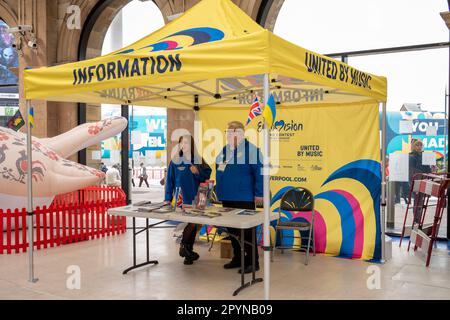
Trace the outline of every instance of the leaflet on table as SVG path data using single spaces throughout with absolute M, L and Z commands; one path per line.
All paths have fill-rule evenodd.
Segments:
M 138 207 L 137 211 L 142 212 L 148 212 L 165 213 L 172 212 L 173 210 L 172 206 L 169 204 L 163 202 L 155 203 L 151 203 L 151 201 L 144 201 L 134 204 L 135 207 Z
M 240 215 L 238 214 L 247 215 L 252 215 L 256 213 L 258 212 L 256 210 L 255 213 L 254 213 L 250 210 L 232 208 L 222 207 L 209 207 L 205 209 L 201 209 L 190 207 L 185 207 L 184 210 L 183 214 L 185 215 L 194 216 L 204 216 L 212 218 L 216 217 L 221 216 L 224 214 L 233 214 Z
M 135 206 L 147 206 L 152 204 L 152 201 L 151 201 L 143 200 L 145 201 L 141 201 L 133 204 Z
M 169 206 L 164 206 L 160 208 L 152 210 L 154 211 L 152 212 L 159 213 L 169 213 L 174 211 L 172 207 L 168 205 Z
M 213 187 L 214 189 L 214 180 L 206 180 L 205 182 L 201 183 L 198 189 L 197 195 L 195 197 L 193 203 L 194 208 L 199 209 L 204 209 L 210 206 L 212 201 L 211 202 Z
M 244 209 L 231 208 L 225 207 L 216 207 L 212 206 L 214 207 L 210 207 L 206 210 L 219 213 L 224 213 L 237 214 L 240 212 L 244 211 Z
M 241 211 L 235 214 L 239 215 L 254 215 L 259 213 L 259 211 L 246 209 Z
M 194 216 L 203 217 L 214 218 L 222 215 L 221 214 L 221 213 L 209 211 L 204 211 L 196 209 L 186 209 L 185 211 L 184 209 L 183 215 Z

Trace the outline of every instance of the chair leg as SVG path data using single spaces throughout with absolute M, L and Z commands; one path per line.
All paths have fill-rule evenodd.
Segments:
M 309 233 L 307 247 L 305 261 L 305 265 L 309 265 L 308 264 L 310 249 L 312 228 L 310 226 Z
M 315 239 L 314 234 L 314 230 L 313 228 L 312 234 L 312 238 L 313 252 L 313 256 L 316 256 L 316 250 Z
M 308 244 L 305 257 L 305 265 L 308 265 L 309 259 L 309 244 Z
M 313 249 L 313 256 L 316 256 L 316 249 L 315 244 L 315 240 L 313 237 L 312 241 Z
M 275 245 L 272 241 L 272 237 L 270 237 L 270 242 L 271 254 L 270 252 L 271 256 L 271 262 L 274 262 L 274 255 L 275 249 Z M 276 240 L 276 228 L 275 230 L 275 242 Z
M 263 233 L 263 231 L 261 227 L 260 230 L 256 235 L 256 241 L 258 244 L 258 239 L 261 239 L 261 237 Z
M 284 242 L 283 231 L 282 229 L 280 233 L 281 249 L 281 253 L 284 254 Z
M 214 244 L 216 236 L 217 236 L 217 231 L 218 233 L 217 227 L 216 230 L 213 236 L 213 239 L 212 240 L 208 251 L 210 252 Z
M 278 228 L 275 228 L 275 237 L 274 242 L 272 246 L 271 261 L 272 262 L 274 261 L 274 257 L 276 248 L 276 243 L 278 231 Z

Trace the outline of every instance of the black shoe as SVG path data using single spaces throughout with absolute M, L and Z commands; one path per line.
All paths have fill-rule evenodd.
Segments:
M 179 253 L 180 257 L 182 257 L 187 258 L 191 260 L 197 260 L 199 256 L 195 253 L 189 249 L 189 245 L 181 244 L 180 245 Z
M 251 273 L 253 272 L 252 265 L 248 265 L 244 267 L 244 273 L 246 274 Z M 258 264 L 256 265 L 255 266 L 255 272 L 260 270 L 258 269 L 260 269 Z M 241 273 L 241 269 L 240 270 L 239 268 L 238 273 Z
M 225 264 L 224 267 L 226 269 L 230 269 L 237 268 L 241 266 L 241 262 L 237 260 L 232 259 L 229 263 Z
M 193 264 L 193 261 L 195 261 L 199 259 L 199 255 L 196 253 L 192 251 L 192 246 L 190 245 L 180 244 L 179 254 L 180 256 L 185 258 L 184 263 L 185 265 L 189 265 Z
M 188 253 L 186 246 L 182 243 L 180 244 L 179 253 L 180 257 L 185 257 L 189 254 Z
M 186 247 L 190 254 L 193 261 L 194 261 L 198 260 L 200 256 L 199 255 L 199 254 L 193 251 L 193 245 L 186 245 Z

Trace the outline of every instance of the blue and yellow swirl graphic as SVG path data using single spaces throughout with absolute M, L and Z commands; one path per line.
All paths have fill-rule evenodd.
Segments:
M 155 43 L 147 45 L 143 47 L 136 50 L 132 48 L 121 51 L 115 55 L 122 54 L 131 53 L 136 51 L 147 50 L 148 48 L 148 52 L 155 52 L 162 51 L 179 50 L 184 48 L 221 40 L 224 38 L 224 33 L 220 30 L 215 28 L 205 27 L 198 27 L 184 30 L 174 33 L 166 37 Z

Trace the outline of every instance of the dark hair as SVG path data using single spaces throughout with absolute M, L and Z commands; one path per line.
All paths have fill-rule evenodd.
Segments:
M 195 160 L 202 159 L 201 160 L 201 165 L 207 165 L 204 159 L 199 155 L 197 150 L 195 146 L 195 142 L 193 136 L 191 135 L 189 135 L 190 139 L 191 158 L 190 160 L 192 164 L 195 164 Z M 187 135 L 181 135 L 178 141 L 179 145 L 182 142 L 183 138 L 188 137 Z M 183 155 L 183 150 L 180 149 L 179 152 L 179 156 L 182 157 Z

